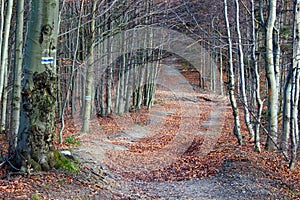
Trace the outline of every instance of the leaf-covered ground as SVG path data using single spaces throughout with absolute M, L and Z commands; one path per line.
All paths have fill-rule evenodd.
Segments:
M 243 124 L 243 133 L 246 144 L 238 147 L 235 137 L 232 132 L 233 121 L 229 104 L 227 100 L 202 92 L 189 98 L 173 97 L 166 88 L 160 87 L 158 91 L 154 107 L 151 111 L 145 109 L 120 116 L 111 115 L 111 116 L 92 120 L 92 131 L 88 134 L 78 134 L 78 126 L 80 122 L 75 119 L 67 119 L 64 135 L 64 142 L 61 146 L 56 142 L 57 149 L 73 149 L 74 155 L 79 158 L 75 160 L 81 170 L 77 173 L 68 173 L 57 170 L 45 173 L 18 174 L 7 171 L 7 165 L 3 165 L 0 172 L 0 198 L 5 199 L 300 199 L 300 167 L 293 171 L 289 171 L 287 162 L 281 154 L 264 151 L 258 153 L 253 151 L 254 147 L 253 142 L 248 141 L 247 133 Z M 5 135 L 1 134 L 0 143 L 1 152 L 3 158 L 7 147 Z M 185 77 L 195 85 L 195 74 L 185 73 Z M 186 138 L 180 134 L 182 129 L 190 137 Z M 211 114 L 217 110 L 220 114 L 216 116 Z M 220 122 L 220 127 L 212 128 Z M 262 142 L 266 137 L 262 132 Z M 199 108 L 200 112 L 196 111 L 193 106 Z M 193 112 L 197 113 L 190 117 Z M 2 159 L 0 163 L 5 163 Z
M 120 164 L 116 164 L 124 152 L 116 150 L 109 151 L 107 155 L 109 165 L 114 173 L 119 174 L 130 183 L 128 187 L 136 189 L 125 192 L 125 197 L 133 197 L 137 194 L 143 198 L 160 198 L 165 199 L 170 189 L 165 183 L 190 183 L 190 186 L 183 185 L 171 186 L 174 187 L 194 187 L 194 190 L 188 190 L 191 194 L 179 194 L 178 199 L 182 199 L 186 198 L 195 199 L 201 198 L 201 194 L 192 194 L 195 191 L 201 192 L 201 188 L 201 184 L 212 184 L 194 180 L 213 180 L 214 184 L 220 184 L 220 189 L 210 191 L 219 196 L 210 196 L 211 198 L 222 199 L 289 199 L 300 199 L 300 171 L 298 167 L 295 171 L 288 170 L 288 163 L 282 155 L 265 151 L 258 153 L 253 151 L 254 147 L 253 142 L 248 141 L 247 132 L 243 127 L 243 133 L 246 144 L 242 146 L 237 145 L 236 139 L 232 132 L 232 117 L 230 108 L 227 107 L 226 112 L 222 113 L 226 119 L 216 143 L 211 151 L 205 156 L 199 154 L 202 150 L 205 136 L 196 136 L 191 144 L 184 153 L 176 158 L 176 161 L 167 166 L 150 171 L 133 171 L 124 170 L 124 165 L 128 165 L 132 166 L 141 160 L 132 159 L 135 154 L 156 150 L 171 142 L 173 137 L 172 130 L 176 129 L 176 119 L 181 120 L 174 113 L 166 119 L 166 123 L 168 132 L 161 132 L 153 137 L 140 139 L 138 142 L 128 143 L 126 140 L 122 143 L 115 139 L 115 143 L 126 145 L 130 154 L 125 154 L 127 159 Z M 203 119 L 200 119 L 200 123 L 208 118 L 208 114 L 211 110 L 204 107 L 207 102 L 202 102 L 205 113 L 201 112 Z M 157 191 L 157 187 L 166 187 L 165 191 L 161 190 Z M 175 115 L 171 123 L 169 123 L 173 115 Z M 106 135 L 110 135 L 112 131 L 108 131 Z M 176 199 L 170 194 L 170 199 Z M 202 198 L 205 199 L 210 197 L 208 195 Z M 209 193 L 209 189 L 202 192 Z M 143 184 L 132 184 L 138 182 Z M 153 183 L 158 183 L 154 187 Z M 116 132 L 121 131 L 117 128 Z M 223 189 L 223 193 L 219 191 Z M 263 136 L 262 140 L 266 139 Z

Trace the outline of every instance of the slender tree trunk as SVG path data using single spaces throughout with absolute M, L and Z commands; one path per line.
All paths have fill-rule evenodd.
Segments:
M 107 30 L 109 33 L 108 37 L 106 41 L 106 46 L 107 60 L 106 64 L 107 66 L 106 71 L 107 75 L 106 78 L 107 82 L 106 87 L 106 111 L 105 115 L 108 115 L 112 113 L 112 94 L 113 78 L 113 74 L 112 57 L 111 53 L 113 38 L 112 32 L 113 24 L 112 20 L 110 18 L 110 13 L 107 13 L 108 18 L 107 27 L 106 25 Z
M 6 124 L 7 109 L 8 97 L 8 92 L 7 88 L 8 80 L 8 70 L 9 69 L 5 68 L 4 77 L 4 86 L 2 96 L 2 102 L 1 119 L 1 131 L 7 130 L 6 129 L 7 125 Z
M 107 71 L 103 71 L 103 74 L 101 74 L 100 84 L 99 88 L 100 98 L 100 116 L 104 117 L 106 112 L 105 109 L 105 84 L 106 76 L 105 78 L 106 72 Z M 102 42 L 100 46 L 99 44 L 99 49 L 101 57 L 102 57 L 101 62 L 103 63 L 101 63 L 104 67 L 107 64 L 106 59 L 107 59 L 106 52 L 106 43 L 104 42 Z M 106 31 L 105 28 L 105 26 L 103 26 L 103 32 Z M 99 31 L 101 31 L 100 28 Z M 101 32 L 100 33 L 101 35 Z
M 216 49 L 214 46 L 212 53 L 211 68 L 211 92 L 212 90 L 215 94 L 216 90 L 216 72 L 217 64 L 216 66 L 217 60 L 217 56 Z M 215 47 L 215 44 L 214 45 Z
M 63 141 L 63 136 L 62 134 L 65 127 L 64 124 L 64 119 L 65 111 L 69 102 L 70 90 L 73 82 L 75 70 L 75 63 L 77 59 L 78 50 L 79 46 L 79 43 L 80 29 L 78 28 L 76 36 L 76 42 L 73 58 L 71 53 L 70 52 L 70 57 L 74 59 L 72 59 L 71 73 L 67 82 L 66 91 L 65 90 L 66 94 L 65 99 L 62 106 L 61 117 L 61 122 L 62 124 L 61 129 L 59 133 L 59 142 L 62 143 Z M 80 14 L 77 26 L 80 27 L 83 13 L 84 1 L 81 2 L 80 10 Z
M 126 63 L 127 63 L 126 59 L 126 55 L 122 55 L 122 60 L 120 65 L 119 74 L 120 74 L 119 77 L 118 86 L 119 84 L 119 101 L 118 110 L 118 114 L 123 114 L 125 110 L 125 93 L 126 95 L 125 87 L 126 89 L 125 82 L 125 75 Z M 125 32 L 122 32 L 120 36 L 120 40 L 121 44 L 120 43 L 121 48 L 121 52 L 124 52 L 124 48 L 125 50 L 127 45 L 125 37 Z
M 238 46 L 239 56 L 240 76 L 240 81 L 241 95 L 243 103 L 244 111 L 244 117 L 247 128 L 250 136 L 250 140 L 254 140 L 254 132 L 253 127 L 251 123 L 250 115 L 249 110 L 248 100 L 246 92 L 245 70 L 244 67 L 244 55 L 243 51 L 241 34 L 240 30 L 239 11 L 239 1 L 237 0 L 235 0 L 236 8 L 236 27 L 238 38 Z
M 232 46 L 232 42 L 231 35 L 230 26 L 227 11 L 227 0 L 224 0 L 224 10 L 226 26 L 227 30 L 228 44 L 228 52 L 229 56 L 228 60 L 229 70 L 228 68 L 229 78 L 229 94 L 233 112 L 234 120 L 234 133 L 236 136 L 238 140 L 238 142 L 241 146 L 243 143 L 243 139 L 240 130 L 239 110 L 238 109 L 236 100 L 235 95 L 235 80 L 233 66 Z
M 281 41 L 280 43 L 281 38 L 280 37 L 281 33 L 280 28 L 281 30 L 280 24 L 281 26 L 281 14 L 278 14 L 276 29 L 276 32 L 274 40 L 275 40 L 274 45 L 274 70 L 275 74 L 276 84 L 278 99 L 278 106 L 277 104 L 278 109 L 277 113 L 280 113 L 282 110 L 282 106 L 280 100 L 279 102 L 279 97 L 281 94 L 282 89 L 280 81 L 280 70 L 281 52 Z
M 289 145 L 290 127 L 291 117 L 290 119 L 291 113 L 291 76 L 292 72 L 289 72 L 288 76 L 286 79 L 286 81 L 284 89 L 284 93 L 283 110 L 282 132 L 281 137 L 280 148 L 284 154 L 284 155 L 288 156 Z
M 85 105 L 83 117 L 83 121 L 82 132 L 87 132 L 89 131 L 90 119 L 92 107 L 92 103 L 94 98 L 92 90 L 93 90 L 93 86 L 94 62 L 94 53 L 95 25 L 95 13 L 97 6 L 98 0 L 94 0 L 96 1 L 93 1 L 92 12 L 91 30 L 91 34 L 89 52 L 88 64 L 87 68 L 85 94 Z
M 12 106 L 11 125 L 11 129 L 9 143 L 9 148 L 10 146 L 9 153 L 10 155 L 14 154 L 16 149 L 17 143 L 17 135 L 19 127 L 20 115 L 21 92 L 21 81 L 22 75 L 23 53 L 23 34 L 24 12 L 24 0 L 18 0 L 17 3 L 17 11 L 16 16 L 17 14 L 16 29 L 16 34 L 15 38 L 16 42 L 15 49 L 15 57 L 14 70 L 13 83 Z
M 5 23 L 4 13 L 5 1 L 3 0 L 1 0 L 0 16 L 0 37 L 1 35 L 0 40 L 0 58 L 2 58 L 2 45 L 3 39 L 2 34 L 3 36 L 3 31 Z M 1 67 L 2 60 L 0 60 L 0 65 Z
M 255 139 L 254 137 L 255 143 L 255 151 L 261 152 L 260 137 L 260 131 L 261 115 L 263 107 L 263 103 L 261 99 L 260 88 L 260 77 L 258 65 L 256 55 L 257 44 L 255 26 L 255 12 L 254 14 L 255 7 L 254 0 L 251 0 L 251 10 L 252 34 L 252 51 L 251 49 L 252 56 L 252 60 L 254 67 L 255 90 L 255 101 L 257 105 L 256 119 L 255 128 Z
M 76 107 L 76 90 L 77 86 L 76 88 L 77 78 L 77 70 L 74 69 L 73 68 L 71 73 L 73 78 L 72 77 L 71 86 L 71 117 L 74 118 L 77 110 Z
M 270 151 L 276 150 L 277 141 L 278 121 L 278 94 L 276 77 L 275 70 L 274 58 L 273 37 L 274 28 L 276 17 L 276 0 L 270 0 L 269 2 L 268 15 L 268 19 L 266 23 L 266 34 L 265 38 L 266 48 L 266 73 L 268 85 L 268 135 L 266 145 L 266 149 Z
M 1 60 L 0 79 L 0 97 L 2 98 L 3 91 L 4 87 L 4 79 L 5 73 L 8 67 L 8 51 L 9 43 L 8 45 L 9 39 L 10 30 L 12 14 L 13 4 L 13 0 L 8 0 L 6 9 L 6 13 L 4 25 L 4 32 L 2 44 Z M 0 37 L 2 37 L 1 34 Z
M 300 77 L 299 67 L 300 65 L 300 10 L 300 0 L 294 0 L 294 19 L 293 42 L 293 52 L 292 69 L 289 71 L 292 73 L 292 77 L 291 100 L 291 120 L 290 136 L 291 138 L 291 158 L 289 167 L 293 170 L 295 169 L 297 161 L 297 157 L 299 141 L 299 137 L 298 114 L 298 110 L 300 87 L 299 81 Z
M 220 56 L 219 60 L 220 64 L 220 81 L 219 79 L 220 85 L 220 93 L 223 97 L 224 93 L 224 89 L 223 78 L 223 59 L 222 46 L 220 49 Z
M 137 34 L 134 30 L 132 35 L 127 37 L 128 39 L 129 37 L 128 46 L 124 48 L 130 48 L 130 54 L 128 57 L 127 67 L 126 71 L 127 70 L 125 78 L 125 92 L 124 92 L 126 96 L 125 101 L 125 110 L 126 112 L 130 111 L 130 109 L 131 103 L 130 105 L 132 95 L 134 91 L 135 87 L 135 68 L 136 66 L 133 60 L 134 49 L 133 48 L 136 42 L 137 42 L 135 39 Z

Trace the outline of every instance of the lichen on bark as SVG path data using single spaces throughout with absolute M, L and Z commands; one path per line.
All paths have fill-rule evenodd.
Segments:
M 55 88 L 56 78 L 55 70 L 56 68 L 56 48 L 58 29 L 58 0 L 32 0 L 30 4 L 30 17 L 25 48 L 24 65 L 24 76 L 22 92 L 21 114 L 17 148 L 15 155 L 14 164 L 19 168 L 26 169 L 31 168 L 37 171 L 43 170 L 47 171 L 54 166 L 53 158 L 54 156 L 53 137 L 55 126 L 55 116 L 56 94 Z M 46 58 L 46 62 L 42 61 Z
M 46 70 L 41 73 L 33 72 L 32 80 L 28 82 L 23 91 L 23 118 L 26 123 L 21 125 L 23 129 L 19 139 L 20 144 L 18 149 L 18 153 L 21 158 L 20 160 L 24 160 L 25 162 L 17 164 L 24 166 L 31 166 L 35 170 L 48 170 L 54 166 L 52 161 L 54 148 L 52 142 L 54 130 L 55 116 L 55 84 L 55 76 L 52 71 Z

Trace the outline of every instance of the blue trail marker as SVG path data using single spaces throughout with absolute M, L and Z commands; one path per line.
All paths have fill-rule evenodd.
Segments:
M 42 57 L 41 62 L 41 64 L 50 64 L 54 63 L 54 58 L 52 57 Z

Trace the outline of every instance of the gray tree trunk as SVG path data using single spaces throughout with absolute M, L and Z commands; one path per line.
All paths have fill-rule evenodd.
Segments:
M 2 38 L 4 26 L 5 22 L 4 13 L 5 2 L 2 0 L 1 1 L 0 16 L 0 37 L 1 35 L 0 40 L 0 58 L 2 58 L 2 48 L 3 36 Z M 2 60 L 0 60 L 0 65 L 1 67 Z
M 234 133 L 236 136 L 238 140 L 238 142 L 241 146 L 243 143 L 243 139 L 240 130 L 240 125 L 239 112 L 235 96 L 235 79 L 233 67 L 232 45 L 232 43 L 230 27 L 227 10 L 227 0 L 224 0 L 224 9 L 225 21 L 227 30 L 228 44 L 228 56 L 229 54 L 228 63 L 229 67 L 228 71 L 229 75 L 229 94 L 232 107 L 233 114 L 234 118 Z
M 220 95 L 224 96 L 222 95 L 224 95 L 224 91 L 223 76 L 223 58 L 222 47 L 220 47 L 220 53 L 219 57 L 220 56 L 219 60 L 220 64 L 220 81 L 219 79 L 220 85 Z
M 4 79 L 5 73 L 7 69 L 8 65 L 8 50 L 9 44 L 8 46 L 9 39 L 11 22 L 13 5 L 13 0 L 8 0 L 6 10 L 5 20 L 4 25 L 4 31 L 2 43 L 1 52 L 1 60 L 0 79 L 0 98 L 2 98 L 3 91 L 4 87 Z M 0 35 L 1 38 L 3 36 L 1 35 Z
M 290 128 L 291 118 L 291 77 L 291 73 L 289 73 L 288 77 L 287 77 L 284 89 L 284 93 L 283 110 L 282 132 L 281 137 L 280 148 L 284 154 L 284 155 L 288 156 L 289 144 Z
M 276 17 L 276 0 L 270 0 L 269 2 L 268 15 L 268 19 L 266 23 L 266 33 L 265 37 L 266 49 L 266 74 L 268 85 L 268 135 L 266 143 L 266 149 L 270 151 L 276 150 L 277 141 L 278 121 L 278 94 L 276 77 L 275 70 L 273 40 L 273 34 Z
M 18 0 L 17 3 L 17 7 L 16 30 L 16 34 L 15 38 L 16 42 L 15 49 L 15 58 L 14 69 L 13 84 L 12 105 L 11 126 L 11 130 L 9 136 L 10 136 L 9 143 L 9 154 L 11 154 L 15 153 L 16 148 L 17 144 L 17 135 L 19 127 L 20 115 L 21 92 L 21 81 L 22 75 L 23 53 L 23 34 L 24 12 L 24 0 Z
M 251 123 L 250 115 L 249 110 L 248 100 L 246 92 L 245 70 L 244 67 L 244 55 L 243 51 L 241 34 L 240 30 L 239 11 L 239 4 L 238 0 L 235 0 L 236 8 L 236 27 L 238 38 L 238 47 L 239 57 L 240 75 L 240 79 L 241 97 L 243 102 L 244 112 L 244 117 L 247 128 L 250 136 L 250 140 L 254 140 L 254 132 L 253 127 Z
M 261 117 L 263 106 L 263 101 L 261 100 L 260 87 L 260 76 L 259 69 L 256 56 L 257 42 L 256 38 L 255 15 L 254 10 L 255 12 L 255 7 L 254 0 L 251 0 L 251 12 L 252 32 L 252 41 L 253 39 L 252 46 L 252 52 L 251 50 L 252 56 L 252 60 L 254 67 L 255 90 L 255 101 L 257 105 L 256 119 L 255 128 L 255 139 L 254 137 L 255 145 L 255 151 L 261 152 L 260 137 L 260 129 Z
M 292 81 L 291 96 L 291 113 L 290 117 L 291 123 L 290 133 L 291 141 L 291 158 L 289 167 L 293 170 L 295 169 L 297 161 L 297 157 L 299 141 L 299 137 L 298 114 L 298 110 L 300 86 L 299 82 L 300 76 L 299 68 L 300 64 L 300 9 L 300 0 L 294 0 L 294 19 L 293 48 L 293 52 L 292 69 L 289 71 L 292 72 L 292 78 L 291 83 Z
M 22 106 L 20 128 L 18 136 L 17 153 L 15 159 L 16 166 L 24 170 L 30 167 L 36 170 L 50 170 L 53 166 L 53 136 L 55 129 L 55 103 L 56 99 L 55 86 L 56 77 L 55 70 L 56 50 L 58 18 L 58 10 L 59 4 L 58 0 L 32 0 L 31 5 L 30 20 L 26 44 L 24 64 L 24 78 L 22 94 Z
M 2 96 L 2 100 L 1 121 L 1 132 L 5 130 L 6 130 L 6 123 L 7 119 L 6 121 L 7 112 L 8 96 L 8 90 L 7 86 L 8 82 L 8 70 L 9 69 L 5 68 L 4 75 L 4 81 L 3 85 L 4 84 Z
M 74 50 L 74 54 L 73 57 L 70 51 L 70 56 L 72 59 L 71 73 L 69 78 L 67 82 L 66 93 L 66 95 L 64 101 L 62 105 L 61 118 L 61 122 L 62 124 L 61 129 L 59 133 L 59 142 L 62 143 L 63 141 L 63 131 L 65 127 L 64 124 L 64 119 L 65 111 L 69 102 L 69 96 L 70 90 L 72 86 L 75 72 L 75 65 L 77 58 L 78 51 L 79 45 L 80 34 L 80 30 L 78 27 L 76 35 L 76 42 Z M 77 26 L 79 27 L 81 26 L 81 22 L 83 13 L 84 0 L 83 2 L 82 0 L 80 10 L 80 14 Z M 71 43 L 70 39 L 72 38 L 69 39 L 70 43 Z M 71 47 L 71 44 L 70 45 Z
M 94 67 L 94 49 L 95 29 L 95 13 L 97 6 L 97 4 L 98 0 L 94 0 L 96 1 L 93 1 L 92 13 L 91 30 L 91 36 L 90 41 L 89 54 L 86 78 L 85 97 L 85 106 L 83 115 L 83 119 L 82 132 L 87 132 L 89 131 L 90 119 L 92 107 L 92 103 L 94 98 L 92 90 L 93 90 L 93 85 L 94 79 L 93 81 Z

